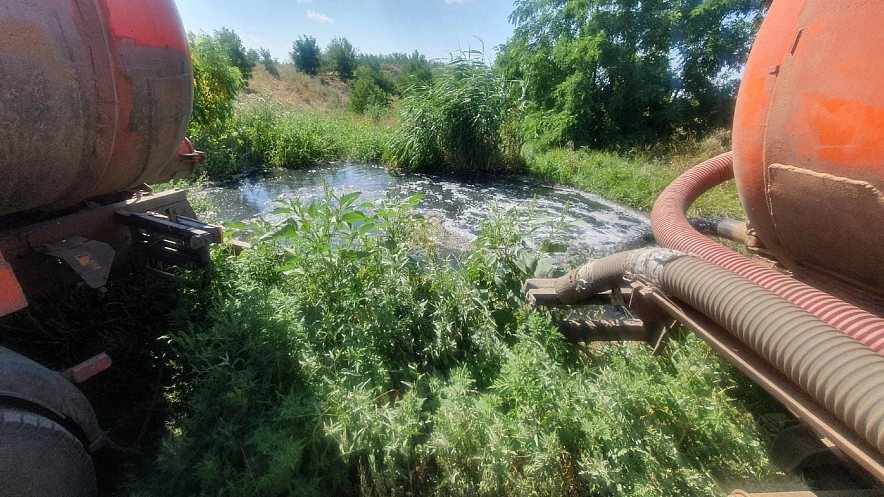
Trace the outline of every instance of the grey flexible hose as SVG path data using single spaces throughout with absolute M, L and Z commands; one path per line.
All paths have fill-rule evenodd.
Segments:
M 590 263 L 559 279 L 556 289 L 573 303 L 621 282 L 624 275 L 644 280 L 702 312 L 748 345 L 878 450 L 884 454 L 884 358 L 803 309 L 739 275 L 696 257 L 665 249 L 643 249 L 613 255 Z M 614 274 L 619 271 L 621 280 L 617 280 Z

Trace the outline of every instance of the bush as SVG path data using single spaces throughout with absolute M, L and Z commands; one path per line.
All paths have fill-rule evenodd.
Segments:
M 197 34 L 189 33 L 188 37 L 193 65 L 194 81 L 194 99 L 190 133 L 193 135 L 223 126 L 233 113 L 233 104 L 244 84 L 243 75 L 230 58 L 228 47 L 217 38 L 201 33 Z
M 286 202 L 275 212 L 284 219 L 275 225 L 259 222 L 252 228 L 261 234 L 252 250 L 233 260 L 216 251 L 215 283 L 198 300 L 205 311 L 192 321 L 172 328 L 166 339 L 177 376 L 168 394 L 176 413 L 159 458 L 160 473 L 144 491 L 160 495 L 679 495 L 718 495 L 717 478 L 759 478 L 769 473 L 760 436 L 752 420 L 728 394 L 737 384 L 700 339 L 678 336 L 659 358 L 641 345 L 606 345 L 585 354 L 566 342 L 545 313 L 528 310 L 518 297 L 518 282 L 537 272 L 542 254 L 520 242 L 521 213 L 500 212 L 486 222 L 473 252 L 457 268 L 437 258 L 429 224 L 412 212 L 420 198 L 360 203 L 358 193 L 338 194 L 328 191 L 323 202 Z
M 397 90 L 400 95 L 408 95 L 413 89 L 432 85 L 433 81 L 433 76 L 431 67 L 425 56 L 416 50 L 403 62 L 397 85 Z
M 374 79 L 369 76 L 364 76 L 360 75 L 352 82 L 351 87 L 352 92 L 349 107 L 351 111 L 361 114 L 365 113 L 369 108 L 376 107 L 384 108 L 389 106 L 390 102 L 390 97 L 377 84 Z
M 259 51 L 260 61 L 263 65 L 268 73 L 275 78 L 278 79 L 280 78 L 280 74 L 277 67 L 277 63 L 275 59 L 271 56 L 269 50 L 262 47 Z
M 340 37 L 334 37 L 329 43 L 326 48 L 325 54 L 327 67 L 336 73 L 341 81 L 347 82 L 354 78 L 354 72 L 357 67 L 356 50 L 346 38 Z
M 298 70 L 309 75 L 316 75 L 321 65 L 320 57 L 321 51 L 316 42 L 315 38 L 301 35 L 298 40 L 293 42 L 293 49 L 290 55 L 294 65 Z

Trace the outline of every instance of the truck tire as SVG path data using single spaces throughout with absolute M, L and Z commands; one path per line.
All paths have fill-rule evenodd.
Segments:
M 60 425 L 39 415 L 11 408 L 0 408 L 0 496 L 39 497 L 45 496 L 62 497 L 94 497 L 97 493 L 96 479 L 92 459 L 78 439 Z

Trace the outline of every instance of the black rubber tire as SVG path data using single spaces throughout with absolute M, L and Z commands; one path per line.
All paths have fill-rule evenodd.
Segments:
M 0 408 L 0 496 L 39 497 L 93 497 L 97 495 L 96 481 L 93 461 L 79 440 L 57 423 L 35 414 L 15 409 Z

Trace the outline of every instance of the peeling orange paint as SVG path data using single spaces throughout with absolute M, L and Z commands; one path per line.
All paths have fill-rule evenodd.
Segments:
M 141 46 L 161 48 L 175 48 L 186 52 L 188 48 L 185 32 L 176 7 L 172 0 L 158 0 L 134 2 L 130 0 L 104 0 L 107 9 L 108 25 L 117 44 L 124 40 L 129 40 L 136 45 Z
M 0 316 L 6 315 L 21 309 L 27 306 L 27 301 L 15 276 L 10 265 L 6 262 L 0 253 Z

